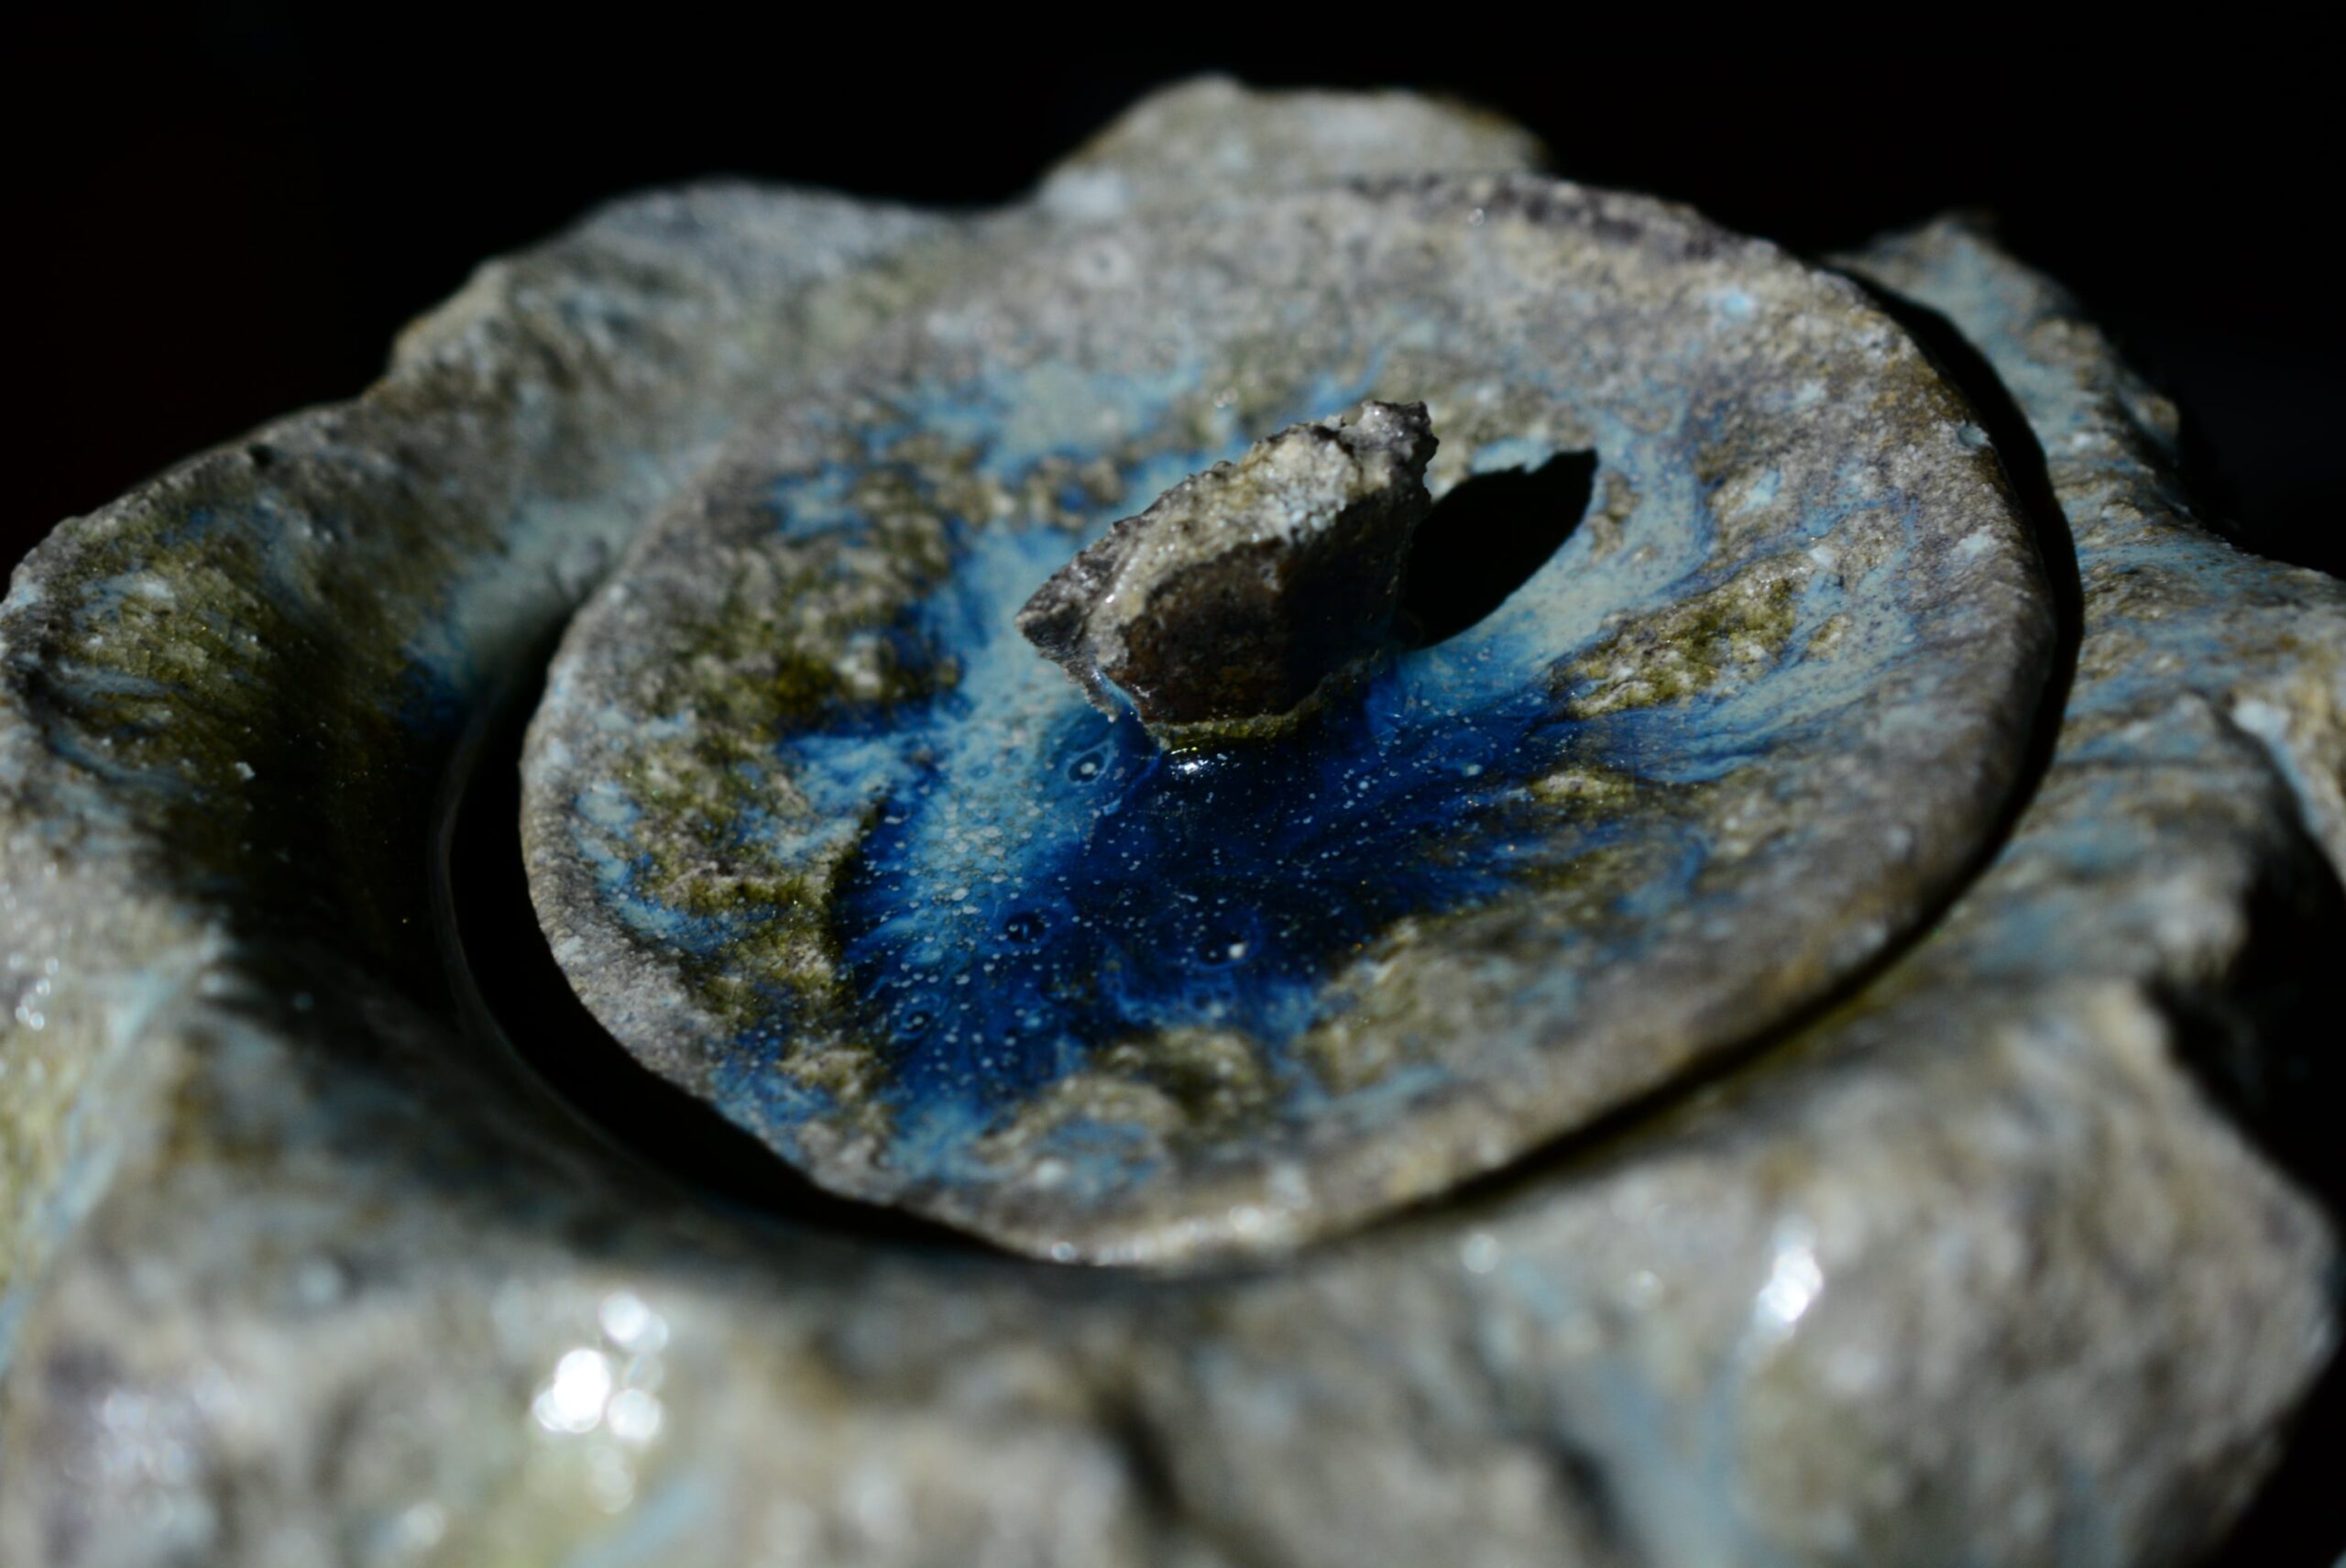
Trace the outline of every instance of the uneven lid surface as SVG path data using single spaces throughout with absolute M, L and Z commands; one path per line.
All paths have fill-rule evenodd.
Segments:
M 849 371 L 791 393 L 647 532 L 568 631 L 524 756 L 524 846 L 540 918 L 572 985 L 617 1038 L 828 1187 L 958 1223 L 1010 1247 L 1063 1259 L 1160 1260 L 1298 1242 L 1427 1195 L 1599 1117 L 1815 1003 L 1928 913 L 1984 848 L 2005 806 L 2041 685 L 2050 619 L 2023 522 L 1960 398 L 1854 286 L 1659 203 L 1517 177 L 1381 182 L 1063 227 L 1024 260 L 889 334 Z M 1429 404 L 1440 444 L 1411 581 L 1438 632 L 1287 739 L 1218 751 L 1160 753 L 1135 723 L 1105 718 L 1012 624 L 1029 593 L 1110 522 L 1269 432 L 1371 399 Z M 1573 521 L 1555 554 L 1481 620 L 1440 597 L 1456 564 Z

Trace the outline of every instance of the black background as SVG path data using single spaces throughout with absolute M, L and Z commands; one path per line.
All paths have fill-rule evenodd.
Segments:
M 2346 574 L 2338 361 L 2346 324 L 2326 227 L 2339 191 L 2333 48 L 2308 37 L 2210 38 L 2204 23 L 2158 48 L 2051 49 L 2044 31 L 1945 10 L 1910 37 L 1792 19 L 1724 39 L 1686 15 L 1637 31 L 1502 27 L 1496 12 L 1464 9 L 1448 29 L 1312 12 L 1102 10 L 1020 30 L 940 32 L 917 14 L 846 4 L 816 14 L 768 7 L 754 26 L 666 5 L 528 19 L 466 9 L 253 5 L 207 12 L 84 10 L 9 44 L 16 257 L 28 264 L 13 368 L 30 408 L 0 544 L 8 560 L 62 516 L 91 509 L 170 461 L 299 405 L 351 395 L 378 371 L 397 326 L 453 291 L 479 258 L 543 236 L 613 193 L 711 172 L 732 172 L 940 203 L 990 203 L 1020 192 L 1051 159 L 1152 84 L 1216 67 L 1264 83 L 1409 82 L 1500 107 L 1541 133 L 1566 173 L 1686 199 L 1727 223 L 1816 252 L 1957 205 L 1995 211 L 2014 247 L 2079 290 L 2192 419 L 2203 494 L 2269 552 Z
M 2201 493 L 2267 552 L 2346 575 L 2340 359 L 2346 326 L 2330 226 L 2339 192 L 2335 48 L 2309 35 L 2181 32 L 2143 48 L 2147 12 L 2121 23 L 2130 41 L 2055 49 L 2046 26 L 1940 8 L 1908 34 L 1774 10 L 1738 38 L 1675 10 L 1636 30 L 1462 6 L 1449 14 L 1130 8 L 1030 23 L 999 13 L 945 32 L 920 13 L 849 4 L 815 11 L 767 6 L 757 25 L 669 5 L 526 18 L 474 9 L 256 5 L 169 14 L 100 7 L 12 27 L 4 57 L 16 430 L 0 561 L 175 459 L 301 405 L 352 395 L 379 370 L 396 328 L 453 291 L 478 259 L 544 236 L 606 197 L 720 171 L 951 205 L 1001 202 L 1146 88 L 1211 68 L 1266 84 L 1414 84 L 1479 101 L 1530 125 L 1573 176 L 1684 199 L 1733 225 L 1821 252 L 1956 205 L 1995 212 L 2012 247 L 2071 284 L 2187 412 Z M 2337 1387 L 2226 1563 L 2324 1568 L 2346 1533 L 2317 1448 L 2346 1435 Z

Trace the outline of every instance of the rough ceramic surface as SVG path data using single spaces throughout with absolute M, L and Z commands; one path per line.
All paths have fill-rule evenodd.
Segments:
M 1162 745 L 1211 746 L 1217 739 L 1284 733 L 1389 648 L 1409 548 L 1431 503 L 1423 475 L 1436 446 L 1425 406 L 1371 402 L 1330 422 L 1296 424 L 1258 443 L 1239 458 L 1185 478 L 1135 516 L 1119 521 L 1038 587 L 1014 618 L 1019 632 L 1061 666 L 1104 714 L 1133 713 Z
M 1427 1209 L 1257 1271 L 1170 1278 L 1055 1268 L 714 1206 L 614 1152 L 465 1022 L 464 988 L 435 949 L 428 803 L 472 706 L 753 402 L 926 294 L 1002 234 L 790 192 L 726 188 L 630 202 L 539 252 L 497 264 L 406 341 L 390 378 L 356 404 L 291 419 L 65 528 L 24 567 L 0 620 L 0 795 L 14 1023 L 0 1048 L 0 1562 L 78 1564 L 2185 1564 L 2202 1553 L 2253 1490 L 2337 1335 L 2330 1227 L 2199 1086 L 2212 1039 L 2259 1125 L 2252 1076 L 2327 1060 L 2286 1030 L 2275 942 L 2338 951 L 2346 826 L 2346 598 L 2337 583 L 2242 555 L 2196 523 L 2171 478 L 2172 421 L 2059 291 L 1958 227 L 1933 226 L 1850 258 L 1869 278 L 1950 320 L 2018 405 L 2006 459 L 2040 478 L 2048 559 L 2074 559 L 2076 654 L 2023 807 L 1946 914 L 1840 1006 L 1726 1078 Z M 1214 91 L 1216 137 L 1293 143 L 1285 105 Z
M 622 1044 L 837 1191 L 894 1203 L 1041 1256 L 1130 1262 L 1288 1246 L 1444 1190 L 1607 1113 L 1784 1020 L 1878 958 L 1977 863 L 2002 819 L 2042 694 L 2051 610 L 2025 525 L 1970 411 L 1909 338 L 1855 285 L 1659 203 L 1524 175 L 1387 181 L 1213 202 L 1074 226 L 966 282 L 751 425 L 652 523 L 565 636 L 524 753 L 524 851 L 539 916 L 578 995 Z M 1476 552 L 1441 502 L 1473 480 L 1595 452 L 1589 517 L 1496 610 L 1447 640 L 1403 653 L 1277 740 L 1172 753 L 1094 707 L 1018 634 L 1018 609 L 1083 543 L 1186 477 L 1295 422 L 1369 398 L 1426 404 L 1440 435 L 1420 549 Z

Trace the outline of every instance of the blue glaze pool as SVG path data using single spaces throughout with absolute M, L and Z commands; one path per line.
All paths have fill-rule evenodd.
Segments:
M 1091 1047 L 1139 1032 L 1189 1025 L 1237 1028 L 1267 1044 L 1287 1041 L 1319 1017 L 1329 967 L 1403 916 L 1456 907 L 1499 891 L 1529 861 L 1555 857 L 1553 841 L 1528 818 L 1521 782 L 1552 765 L 1567 732 L 1540 689 L 1498 691 L 1472 724 L 1418 697 L 1402 671 L 1389 669 L 1298 736 L 1208 752 L 1164 753 L 1134 719 L 1113 719 L 1073 699 L 1057 704 L 1031 748 L 966 777 L 943 760 L 910 764 L 839 896 L 837 916 L 850 983 L 861 992 L 866 1037 L 885 1043 L 899 1103 L 909 1108 L 949 1102 L 989 1113 L 1080 1067 Z M 1041 805 L 990 872 L 973 872 L 969 856 L 940 850 L 936 802 L 1014 793 Z M 947 730 L 1001 722 L 980 697 L 939 704 L 904 727 L 904 747 L 950 760 L 965 751 Z M 1007 638 L 1010 606 L 993 606 L 992 638 Z

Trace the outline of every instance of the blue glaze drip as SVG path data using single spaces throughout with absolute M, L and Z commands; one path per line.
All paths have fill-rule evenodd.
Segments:
M 1266 1044 L 1288 1041 L 1318 1018 L 1330 965 L 1404 915 L 1451 908 L 1495 894 L 1550 839 L 1531 831 L 1508 787 L 1552 761 L 1562 737 L 1542 702 L 1521 703 L 1462 733 L 1441 716 L 1400 701 L 1404 683 L 1388 670 L 1369 692 L 1341 704 L 1301 736 L 1211 753 L 1161 753 L 1137 723 L 1079 707 L 1055 718 L 1020 785 L 1050 802 L 1045 832 L 1015 847 L 1004 880 L 941 889 L 922 856 L 924 810 L 948 784 L 932 766 L 893 795 L 838 905 L 847 968 L 864 1002 L 867 1037 L 887 1042 L 896 1098 L 914 1106 L 956 1102 L 984 1112 L 1014 1102 L 1080 1065 L 1091 1047 L 1136 1033 L 1189 1025 L 1238 1028 Z

